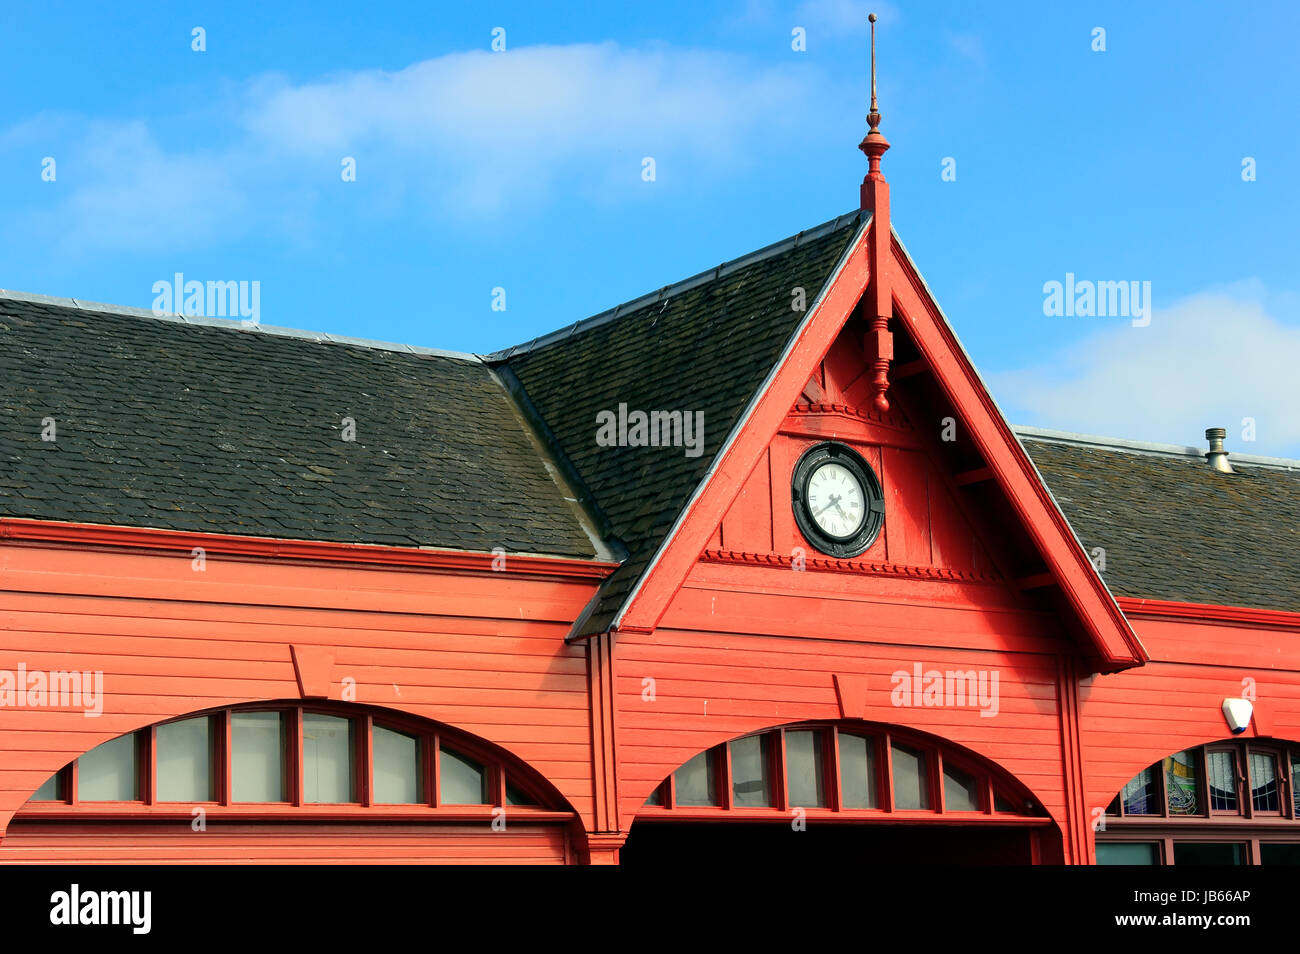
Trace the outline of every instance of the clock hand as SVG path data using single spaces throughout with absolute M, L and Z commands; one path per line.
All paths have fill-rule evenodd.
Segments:
M 838 509 L 839 498 L 838 495 L 831 495 L 827 504 L 819 510 L 815 511 L 813 515 L 814 517 L 819 516 L 832 506 L 834 506 Z

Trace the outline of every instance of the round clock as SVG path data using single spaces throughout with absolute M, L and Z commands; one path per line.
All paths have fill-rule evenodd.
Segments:
M 883 498 L 879 482 L 870 467 L 860 455 L 845 445 L 835 442 L 826 442 L 814 446 L 805 452 L 795 467 L 792 482 L 793 507 L 797 524 L 806 538 L 821 551 L 835 557 L 844 558 L 857 556 L 866 551 L 879 535 L 883 522 Z

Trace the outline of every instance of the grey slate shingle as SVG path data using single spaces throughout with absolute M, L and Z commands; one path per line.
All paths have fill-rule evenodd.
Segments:
M 505 391 L 482 362 L 302 339 L 230 327 L 213 327 L 16 300 L 0 300 L 0 513 L 5 516 L 326 541 L 374 543 L 594 557 L 594 547 L 545 467 Z M 41 441 L 41 420 L 56 420 L 57 442 Z M 356 420 L 356 442 L 341 440 L 344 417 Z
M 1115 595 L 1187 602 L 1300 611 L 1300 472 L 1236 464 L 1237 474 L 1219 474 L 1198 458 L 1139 453 L 1021 438 L 1024 445 L 1086 550 L 1103 547 L 1107 561 L 1102 577 Z

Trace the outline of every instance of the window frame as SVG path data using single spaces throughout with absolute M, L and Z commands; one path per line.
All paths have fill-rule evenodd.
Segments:
M 676 790 L 676 768 L 651 789 L 635 820 L 787 820 L 796 809 L 810 819 L 852 822 L 954 822 L 1039 825 L 1051 822 L 1031 794 L 988 763 L 926 734 L 886 725 L 863 722 L 816 722 L 791 724 L 736 736 L 709 747 L 703 754 L 712 759 L 717 773 L 718 803 L 710 806 L 679 805 Z M 770 807 L 736 806 L 732 797 L 731 743 L 761 735 L 771 736 L 769 751 L 772 803 Z M 819 733 L 824 806 L 795 806 L 790 802 L 786 732 L 811 730 Z M 866 739 L 870 751 L 876 806 L 868 808 L 845 807 L 840 735 L 850 735 Z M 925 769 L 929 808 L 894 809 L 892 750 L 895 743 L 919 754 Z M 975 779 L 977 809 L 948 810 L 944 801 L 944 769 L 945 764 Z M 994 809 L 997 795 L 1010 805 L 1028 805 L 1027 809 L 1009 812 Z M 702 754 L 698 752 L 682 761 L 681 766 Z
M 1209 817 L 1249 817 L 1246 772 L 1248 768 L 1248 759 L 1244 758 L 1245 752 L 1243 747 L 1227 744 L 1211 744 L 1203 747 L 1204 787 L 1206 791 L 1206 809 Z M 1233 768 L 1232 772 L 1236 805 L 1236 809 L 1216 809 L 1210 796 L 1210 782 L 1209 761 L 1210 755 L 1226 752 L 1231 756 Z M 1182 817 L 1201 817 L 1199 816 L 1178 816 Z
M 1242 785 L 1244 792 L 1243 804 L 1248 802 L 1250 817 L 1275 818 L 1294 818 L 1294 806 L 1291 800 L 1289 763 L 1285 751 L 1272 745 L 1253 743 L 1244 744 L 1244 764 L 1245 770 L 1242 774 Z M 1255 806 L 1252 757 L 1257 755 L 1266 756 L 1272 760 L 1277 794 L 1278 810 L 1259 809 Z
M 1123 811 L 1122 787 L 1108 809 L 1105 827 L 1096 833 L 1097 844 L 1156 842 L 1160 845 L 1160 865 L 1174 865 L 1176 843 L 1232 843 L 1244 845 L 1243 866 L 1261 865 L 1261 843 L 1300 844 L 1300 807 L 1296 804 L 1294 782 L 1296 769 L 1300 767 L 1300 746 L 1281 739 L 1223 739 L 1185 748 L 1198 753 L 1200 772 L 1198 795 L 1203 810 L 1197 815 L 1171 814 L 1162 759 L 1154 763 L 1161 787 L 1162 813 L 1155 815 L 1130 815 Z M 1232 753 L 1237 810 L 1213 809 L 1209 795 L 1209 754 L 1224 751 Z M 1273 757 L 1278 789 L 1278 811 L 1257 810 L 1254 804 L 1250 756 L 1262 754 Z
M 210 816 L 264 819 L 284 817 L 397 817 L 490 818 L 503 809 L 512 818 L 559 821 L 574 818 L 572 811 L 554 808 L 554 797 L 545 794 L 544 784 L 520 767 L 507 764 L 507 756 L 468 736 L 435 723 L 371 707 L 307 700 L 279 701 L 222 707 L 188 713 L 126 733 L 135 738 L 138 799 L 127 801 L 85 801 L 77 799 L 77 758 L 53 774 L 61 799 L 26 802 L 18 816 L 45 819 L 70 816 L 145 817 L 191 816 L 199 808 Z M 285 720 L 282 754 L 285 764 L 286 800 L 269 802 L 238 802 L 233 799 L 231 716 L 237 712 L 281 712 Z M 157 797 L 157 728 L 168 724 L 203 717 L 212 719 L 212 801 L 160 801 Z M 302 724 L 304 712 L 347 718 L 351 723 L 351 752 L 354 801 L 336 803 L 304 802 Z M 374 800 L 374 755 L 373 730 L 377 726 L 417 738 L 419 803 L 379 803 Z M 443 747 L 483 767 L 488 801 L 481 804 L 444 804 L 441 799 L 439 762 Z M 527 799 L 528 804 L 506 804 L 506 785 Z
M 1170 812 L 1168 785 L 1163 766 L 1164 757 L 1146 768 L 1155 772 L 1159 789 L 1161 811 L 1153 814 L 1129 814 L 1123 806 L 1122 785 L 1108 807 L 1106 815 L 1108 823 L 1121 820 L 1124 824 L 1199 822 L 1210 820 L 1231 824 L 1238 819 L 1246 821 L 1256 817 L 1291 822 L 1300 820 L 1300 810 L 1296 804 L 1293 782 L 1295 767 L 1300 765 L 1300 747 L 1277 740 L 1252 740 L 1215 741 L 1178 750 L 1195 752 L 1199 769 L 1198 798 L 1204 809 L 1196 814 L 1174 814 Z M 1210 800 L 1209 766 L 1210 753 L 1229 751 L 1233 760 L 1237 809 L 1214 809 Z M 1279 811 L 1255 810 L 1251 783 L 1250 754 L 1267 754 L 1273 758 L 1276 773 Z
M 774 800 L 780 808 L 827 809 L 839 803 L 838 748 L 838 738 L 833 727 L 814 726 L 810 727 L 790 726 L 776 730 L 778 744 L 772 747 L 779 748 L 779 759 L 773 779 L 773 789 L 779 789 Z M 811 732 L 815 741 L 814 751 L 821 757 L 816 759 L 819 769 L 823 805 L 794 806 L 790 791 L 789 759 L 787 745 L 787 735 L 790 731 Z M 832 759 L 837 765 L 830 766 Z

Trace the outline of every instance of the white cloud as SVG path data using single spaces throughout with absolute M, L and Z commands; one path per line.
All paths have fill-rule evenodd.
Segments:
M 993 393 L 1014 422 L 1117 437 L 1200 446 L 1206 427 L 1226 426 L 1230 451 L 1293 457 L 1300 456 L 1300 312 L 1294 295 L 1269 295 L 1253 280 L 1197 294 L 1154 312 L 1149 327 L 1138 328 L 1125 321 L 1086 336 L 1039 367 L 986 375 Z M 1243 418 L 1256 420 L 1256 442 L 1242 442 Z
M 811 102 L 809 83 L 789 67 L 754 69 L 745 59 L 726 53 L 674 49 L 636 50 L 605 44 L 525 47 L 502 54 L 481 51 L 448 55 L 393 72 L 368 71 L 276 91 L 251 111 L 246 121 L 255 136 L 284 150 L 309 155 L 337 154 L 348 149 L 434 162 L 448 197 L 491 208 L 537 193 L 552 177 L 577 167 L 622 165 L 628 184 L 639 181 L 642 156 L 687 156 L 718 164 L 739 154 L 742 142 L 763 128 L 789 126 L 797 109 Z
M 357 71 L 296 85 L 268 75 L 247 82 L 238 105 L 221 112 L 203 103 L 201 140 L 165 141 L 143 121 L 98 122 L 70 133 L 66 116 L 43 119 L 50 141 L 59 141 L 60 185 L 70 193 L 60 205 L 37 210 L 38 225 L 81 246 L 148 246 L 174 248 L 266 228 L 300 227 L 327 184 L 337 182 L 342 156 L 356 156 L 358 180 L 380 193 L 379 203 L 400 210 L 402 195 L 462 217 L 495 216 L 550 199 L 557 179 L 599 201 L 640 193 L 642 157 L 655 157 L 659 186 L 706 179 L 784 136 L 787 143 L 829 97 L 817 72 L 787 64 L 765 68 L 735 54 L 678 48 L 632 49 L 607 43 L 522 47 L 499 54 L 484 51 L 450 54 L 393 71 Z M 0 132 L 0 146 L 35 135 L 31 121 Z
M 197 238 L 208 239 L 228 222 L 246 214 L 247 201 L 240 185 L 236 158 L 197 151 L 173 154 L 165 153 L 142 122 L 109 123 L 92 122 L 81 151 L 71 154 L 60 170 L 63 180 L 77 182 L 54 221 L 66 250 L 104 242 L 119 246 L 155 245 L 161 247 L 191 244 Z

